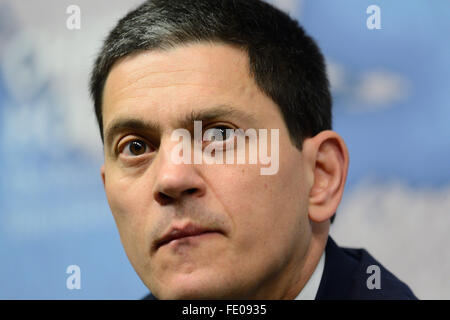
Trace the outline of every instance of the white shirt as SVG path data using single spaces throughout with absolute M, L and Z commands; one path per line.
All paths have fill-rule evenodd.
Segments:
M 324 268 L 325 262 L 325 249 L 313 273 L 301 291 L 294 300 L 314 300 L 318 291 L 320 284 Z

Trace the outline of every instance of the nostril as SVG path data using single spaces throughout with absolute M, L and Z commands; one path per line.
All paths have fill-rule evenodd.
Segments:
M 173 200 L 173 198 L 161 192 L 158 192 L 155 197 L 157 202 L 158 202 L 162 205 L 166 205 L 172 202 Z
M 198 189 L 194 188 L 191 188 L 185 191 L 187 192 L 185 193 L 190 194 L 195 194 L 193 193 L 197 192 Z
M 200 190 L 199 188 L 190 188 L 180 192 L 182 193 L 168 192 L 169 191 L 164 192 L 160 191 L 155 193 L 154 198 L 160 205 L 168 205 L 181 200 L 184 196 L 193 196 L 198 194 Z

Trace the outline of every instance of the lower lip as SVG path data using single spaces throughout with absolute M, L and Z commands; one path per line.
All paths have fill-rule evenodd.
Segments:
M 183 245 L 193 245 L 198 243 L 202 241 L 208 240 L 218 235 L 220 235 L 220 233 L 216 232 L 207 232 L 199 234 L 185 237 L 184 237 L 173 240 L 167 243 L 160 247 L 172 247 L 172 248 Z

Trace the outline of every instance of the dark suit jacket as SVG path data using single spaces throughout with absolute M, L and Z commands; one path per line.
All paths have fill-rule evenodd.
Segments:
M 339 247 L 329 236 L 326 247 L 326 257 L 324 270 L 319 288 L 316 296 L 316 300 L 361 299 L 399 299 L 404 300 L 417 299 L 408 286 L 386 269 L 364 249 L 357 249 L 345 248 Z M 368 278 L 372 276 L 373 272 L 367 273 L 367 268 L 372 265 L 377 265 L 380 269 L 380 289 L 369 289 L 367 285 Z
M 386 269 L 365 250 L 361 249 L 342 248 L 337 245 L 329 235 L 326 247 L 325 264 L 323 273 L 319 288 L 316 296 L 316 300 L 373 299 L 383 299 L 381 300 L 399 299 L 404 300 L 417 299 L 408 286 Z M 372 265 L 379 266 L 380 289 L 375 288 L 369 289 L 367 285 L 367 279 L 373 275 L 373 271 L 367 274 L 367 268 Z M 155 296 L 150 294 L 143 298 L 145 300 L 156 300 Z

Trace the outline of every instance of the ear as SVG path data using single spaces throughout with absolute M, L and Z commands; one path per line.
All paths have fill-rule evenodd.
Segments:
M 100 169 L 101 176 L 104 187 L 105 187 L 105 165 L 103 164 Z
M 313 176 L 311 189 L 309 195 L 309 218 L 314 222 L 323 222 L 331 218 L 335 212 L 342 198 L 349 165 L 349 159 L 348 150 L 343 140 L 336 132 L 327 130 L 322 132 L 311 138 L 305 139 L 303 146 L 303 151 L 305 158 L 309 165 L 308 167 Z

